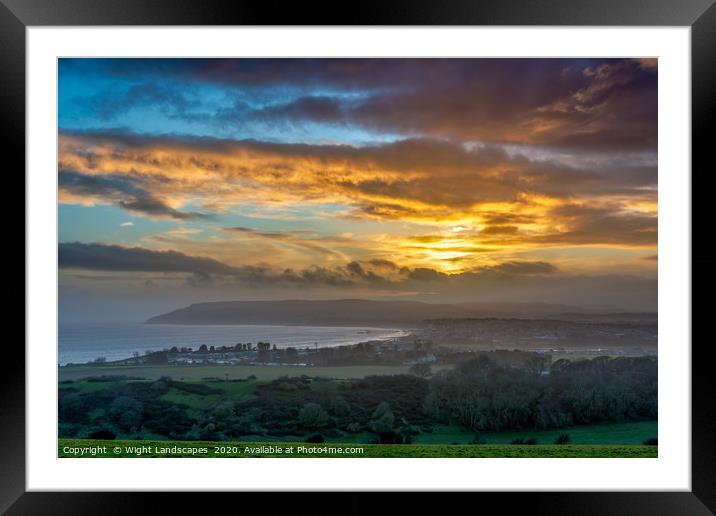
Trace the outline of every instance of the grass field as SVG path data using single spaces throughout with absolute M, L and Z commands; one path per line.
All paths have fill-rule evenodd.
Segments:
M 211 381 L 207 377 L 220 378 L 215 372 L 222 367 L 210 367 L 194 366 L 182 368 L 144 366 L 127 368 L 133 371 L 120 371 L 131 377 L 163 376 L 170 369 L 192 373 L 195 378 L 184 382 L 190 384 L 202 384 L 220 391 L 215 394 L 194 393 L 172 386 L 157 399 L 185 406 L 190 416 L 199 419 L 211 408 L 228 401 L 239 403 L 258 398 L 257 387 L 270 381 L 267 377 L 238 381 Z M 495 432 L 480 432 L 479 437 L 484 444 L 491 445 L 509 444 L 516 439 L 536 439 L 538 445 L 551 445 L 559 435 L 566 433 L 570 438 L 570 445 L 640 445 L 647 439 L 658 437 L 658 425 L 656 421 L 646 421 L 588 425 L 546 430 L 526 430 Z M 413 445 L 468 445 L 474 441 L 476 433 L 464 427 L 435 424 L 413 436 Z M 310 372 L 324 378 L 349 369 L 348 374 L 355 374 L 356 369 L 375 371 L 375 368 L 283 368 L 238 366 L 226 368 L 242 369 L 243 379 L 255 372 L 272 373 L 291 371 Z M 59 384 L 60 390 L 69 389 L 87 393 L 132 382 L 151 382 L 151 380 L 121 379 L 106 381 L 77 380 Z M 329 443 L 357 444 L 371 442 L 376 436 L 365 429 L 354 432 L 324 432 L 325 441 Z M 258 432 L 256 436 L 245 432 L 242 438 L 247 441 L 268 443 L 287 442 L 300 443 L 315 432 L 307 431 L 302 433 L 287 435 Z M 326 379 L 314 379 L 310 384 L 310 391 L 329 395 L 338 388 L 341 381 Z M 123 433 L 114 430 L 118 439 L 138 439 L 151 440 L 162 438 L 144 428 L 138 431 Z M 92 420 L 104 418 L 105 412 L 101 407 L 90 414 Z M 116 368 L 99 368 L 106 374 L 116 372 Z M 72 437 L 85 438 L 87 434 L 76 434 Z M 78 368 L 87 373 L 87 368 Z
M 141 377 L 150 380 L 156 380 L 163 376 L 169 376 L 176 380 L 200 380 L 207 377 L 215 377 L 229 380 L 246 378 L 252 374 L 260 380 L 270 381 L 283 376 L 297 376 L 306 375 L 314 377 L 322 377 L 343 379 L 348 378 L 362 378 L 369 375 L 407 374 L 410 366 L 382 366 L 378 365 L 334 367 L 247 366 L 111 366 L 71 366 L 59 368 L 59 381 L 74 380 L 95 376 L 112 375 L 121 375 Z
M 589 425 L 590 426 L 576 426 L 559 429 L 539 430 L 529 430 L 481 433 L 480 437 L 484 439 L 487 444 L 508 444 L 518 438 L 536 438 L 539 444 L 552 444 L 559 434 L 569 433 L 572 444 L 581 445 L 595 445 L 599 444 L 622 445 L 641 444 L 646 439 L 658 436 L 658 426 L 657 421 L 647 421 L 645 422 L 633 422 Z M 416 444 L 425 444 L 450 442 L 460 444 L 467 444 L 473 439 L 474 434 L 461 427 L 435 426 L 432 433 L 420 433 L 415 439 Z
M 205 458 L 296 457 L 415 458 L 618 458 L 657 458 L 658 446 L 628 445 L 470 445 L 365 445 L 343 444 L 271 443 L 272 448 L 266 443 L 247 442 L 161 441 L 109 441 L 60 439 L 58 445 L 58 457 L 108 458 L 191 457 Z

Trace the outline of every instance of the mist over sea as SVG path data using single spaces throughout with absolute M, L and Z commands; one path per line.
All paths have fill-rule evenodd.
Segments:
M 279 348 L 294 347 L 329 347 L 354 344 L 370 340 L 386 340 L 406 335 L 406 331 L 398 329 L 351 327 L 281 326 L 273 325 L 184 325 L 146 324 L 142 322 L 109 322 L 87 323 L 72 322 L 59 324 L 59 364 L 90 362 L 101 356 L 108 361 L 130 358 L 135 352 L 156 351 L 175 346 L 197 348 L 203 344 L 210 346 L 234 345 L 239 342 L 255 344 L 259 341 L 269 342 Z

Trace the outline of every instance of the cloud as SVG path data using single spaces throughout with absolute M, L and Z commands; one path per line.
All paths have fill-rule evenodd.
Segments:
M 123 234 L 127 246 L 62 243 L 61 266 L 88 270 L 86 277 L 140 277 L 157 285 L 142 294 L 170 287 L 213 296 L 221 292 L 280 293 L 287 289 L 357 292 L 412 292 L 422 296 L 522 296 L 557 295 L 562 285 L 576 296 L 600 287 L 599 279 L 575 278 L 579 271 L 629 271 L 654 277 L 657 236 L 657 59 L 60 59 L 59 64 L 59 203 L 115 206 L 138 218 L 162 220 Z M 637 297 L 651 290 L 651 283 L 609 277 L 608 288 L 618 299 L 620 287 Z M 110 235 L 121 221 L 99 215 L 96 228 Z M 105 281 L 107 288 L 125 288 L 124 281 Z
M 106 271 L 141 272 L 186 272 L 198 274 L 233 274 L 237 272 L 235 268 L 210 258 L 188 256 L 176 251 L 156 251 L 138 247 L 127 247 L 94 243 L 67 242 L 58 244 L 58 264 L 60 268 Z
M 129 227 L 134 226 L 134 223 L 130 221 L 128 221 L 120 224 L 120 227 Z
M 203 59 L 181 60 L 162 59 L 62 60 L 59 68 L 66 73 L 88 73 L 132 83 L 124 90 L 104 92 L 104 104 L 89 100 L 104 118 L 142 103 L 151 108 L 158 106 L 189 122 L 199 119 L 215 126 L 245 124 L 255 121 L 302 126 L 308 123 L 360 127 L 368 131 L 462 141 L 490 141 L 607 151 L 656 150 L 657 66 L 656 59 L 465 59 Z M 237 94 L 233 108 L 204 106 L 200 109 L 187 109 L 188 97 L 180 92 L 193 90 L 199 86 Z M 168 81 L 177 88 L 165 87 Z
M 622 244 L 626 237 L 633 246 L 654 246 L 658 244 L 658 234 L 657 219 L 654 215 L 650 214 L 619 211 L 613 207 L 593 207 L 581 205 L 568 204 L 551 210 L 551 215 L 568 226 L 566 230 L 541 236 L 535 240 L 544 243 L 570 243 L 575 245 L 600 244 Z
M 655 166 L 627 165 L 578 168 L 551 161 L 529 159 L 493 146 L 468 147 L 449 142 L 433 140 L 408 140 L 359 148 L 342 145 L 313 145 L 173 137 L 151 137 L 119 132 L 62 132 L 60 137 L 61 189 L 63 202 L 108 202 L 139 214 L 183 220 L 208 216 L 180 208 L 190 203 L 219 213 L 248 202 L 266 206 L 337 204 L 347 207 L 342 217 L 359 219 L 404 220 L 423 223 L 485 226 L 484 236 L 508 236 L 522 241 L 585 244 L 645 245 L 653 243 L 656 226 L 655 208 L 657 175 Z M 330 255 L 330 248 L 292 236 L 255 232 L 253 237 L 285 240 Z M 578 205 L 591 205 L 595 210 L 583 210 L 577 218 L 569 210 Z
M 346 122 L 342 104 L 338 99 L 322 96 L 310 96 L 306 97 L 301 97 L 284 104 L 268 106 L 255 111 L 247 115 L 260 120 L 273 121 L 283 119 L 299 123 L 308 120 L 315 122 L 330 123 L 342 123 Z
M 144 215 L 154 218 L 167 218 L 179 220 L 206 218 L 206 214 L 180 211 L 173 208 L 164 201 L 140 186 L 139 178 L 124 174 L 89 175 L 60 168 L 58 175 L 58 184 L 60 195 L 60 202 L 68 203 L 77 202 L 84 204 L 109 203 L 133 213 Z
M 320 243 L 320 239 L 316 238 L 307 238 L 291 232 L 265 232 L 243 227 L 225 227 L 221 230 L 227 232 L 240 234 L 244 237 L 251 239 L 278 241 L 306 250 L 314 252 L 326 256 L 334 258 L 346 258 L 343 254 Z M 336 237 L 332 237 L 331 241 L 344 240 Z
M 552 274 L 557 272 L 558 268 L 552 264 L 545 262 L 537 261 L 533 262 L 517 261 L 507 261 L 494 266 L 486 267 L 480 270 L 487 271 L 493 271 L 508 274 L 524 275 L 543 274 Z
M 423 282 L 444 281 L 447 277 L 447 275 L 438 271 L 428 268 L 423 267 L 419 267 L 412 270 L 407 270 L 407 275 L 409 279 L 415 280 Z
M 396 270 L 400 267 L 390 260 L 382 259 L 372 259 L 368 261 L 371 265 L 381 269 Z
M 510 300 L 564 302 L 584 304 L 584 292 L 590 292 L 590 303 L 638 307 L 642 309 L 655 309 L 656 278 L 608 274 L 578 275 L 564 273 L 553 264 L 542 261 L 510 260 L 450 275 L 428 267 L 409 267 L 382 260 L 353 261 L 329 267 L 315 265 L 299 269 L 254 265 L 232 266 L 210 259 L 192 256 L 174 251 L 162 251 L 102 244 L 62 243 L 59 249 L 60 268 L 104 272 L 100 274 L 81 273 L 72 275 L 84 285 L 95 280 L 125 280 L 110 282 L 114 284 L 135 281 L 140 289 L 151 283 L 154 291 L 164 289 L 168 295 L 177 296 L 183 287 L 204 297 L 208 292 L 214 297 L 230 299 L 258 293 L 269 298 L 284 298 L 321 293 L 325 296 L 368 296 L 402 295 L 421 296 L 434 302 L 467 300 L 502 301 Z
M 186 272 L 192 274 L 187 280 L 191 285 L 208 284 L 211 280 L 212 275 L 222 276 L 231 281 L 253 284 L 262 283 L 348 286 L 362 284 L 397 285 L 411 281 L 431 282 L 460 281 L 460 274 L 450 276 L 434 269 L 423 267 L 412 268 L 398 265 L 388 260 L 376 259 L 361 262 L 353 261 L 331 267 L 312 266 L 298 270 L 290 268 L 276 268 L 258 265 L 231 266 L 213 259 L 193 256 L 171 250 L 160 251 L 137 247 L 75 242 L 59 244 L 59 268 L 64 269 L 76 269 L 118 272 Z M 510 261 L 472 271 L 470 275 L 493 272 L 509 275 L 551 274 L 558 270 L 554 265 L 544 262 Z M 116 279 L 116 276 L 97 276 L 98 279 Z
M 154 108 L 159 108 L 167 114 L 180 117 L 187 116 L 189 109 L 198 107 L 198 102 L 188 100 L 187 96 L 167 85 L 148 82 L 131 85 L 125 89 L 113 87 L 84 99 L 87 109 L 101 119 L 106 120 L 112 119 L 119 113 L 125 113 L 133 108 L 150 106 Z
M 501 225 L 491 225 L 483 228 L 480 232 L 484 235 L 512 235 L 516 234 L 519 230 L 519 226 Z

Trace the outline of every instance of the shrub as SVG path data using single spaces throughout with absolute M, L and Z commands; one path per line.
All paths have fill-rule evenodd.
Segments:
M 357 433 L 363 431 L 364 427 L 363 425 L 357 422 L 352 422 L 346 427 L 346 431 L 347 431 L 351 433 Z
M 350 404 L 344 399 L 340 397 L 335 398 L 331 399 L 329 409 L 331 413 L 337 416 L 346 416 L 350 414 Z
M 318 403 L 306 403 L 301 409 L 299 413 L 299 420 L 304 428 L 320 428 L 326 425 L 329 420 L 329 415 Z
M 102 440 L 113 440 L 116 438 L 116 434 L 110 430 L 104 429 L 99 429 L 92 432 L 87 436 L 91 439 Z
M 658 438 L 654 437 L 644 440 L 643 443 L 645 445 L 654 446 L 658 445 Z
M 390 408 L 389 404 L 385 402 L 381 402 L 377 407 L 373 414 L 373 419 L 379 421 L 388 425 L 392 425 L 395 419 L 395 418 Z
M 315 434 L 308 437 L 305 441 L 305 442 L 310 443 L 324 443 L 325 441 L 324 437 L 320 434 Z
M 562 445 L 571 443 L 571 438 L 569 434 L 564 433 L 562 434 L 561 434 L 555 439 L 554 444 Z
M 212 387 L 199 383 L 186 383 L 182 382 L 172 381 L 170 385 L 174 388 L 178 390 L 192 394 L 203 395 L 222 394 L 225 392 L 221 389 Z
M 83 426 L 75 424 L 69 423 L 59 423 L 58 428 L 59 426 L 59 437 L 72 437 L 76 436 Z
M 61 393 L 59 401 L 59 414 L 61 422 L 74 423 L 83 423 L 88 421 L 88 413 L 90 409 L 86 401 L 86 397 L 79 393 Z

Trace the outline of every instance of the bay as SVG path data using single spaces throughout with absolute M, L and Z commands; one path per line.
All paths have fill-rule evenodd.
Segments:
M 356 327 L 290 326 L 268 325 L 192 325 L 148 324 L 141 322 L 109 322 L 85 323 L 74 322 L 59 324 L 59 364 L 84 363 L 103 357 L 108 361 L 127 359 L 135 353 L 143 354 L 147 351 L 156 351 L 173 347 L 190 347 L 196 350 L 201 345 L 213 346 L 234 345 L 239 342 L 255 344 L 259 341 L 269 342 L 279 348 L 294 347 L 299 348 L 349 345 L 370 340 L 388 340 L 407 335 L 407 331 L 399 329 Z

